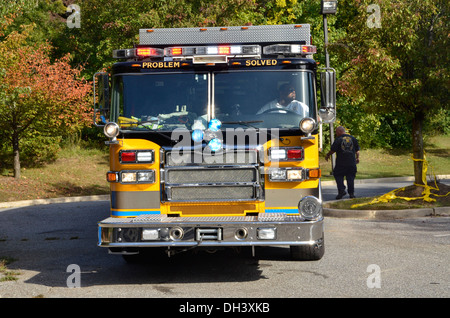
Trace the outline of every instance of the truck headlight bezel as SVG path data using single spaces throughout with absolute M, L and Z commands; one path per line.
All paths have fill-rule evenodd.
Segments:
M 155 170 L 124 170 L 119 172 L 119 182 L 123 184 L 148 184 L 155 183 L 156 181 L 156 175 Z
M 314 119 L 309 117 L 305 117 L 300 121 L 299 126 L 300 130 L 306 134 L 309 135 L 317 128 L 317 124 L 315 120 Z
M 104 127 L 104 134 L 109 138 L 113 139 L 117 137 L 120 131 L 120 129 L 117 123 L 113 122 L 108 122 Z
M 317 220 L 321 218 L 323 214 L 323 209 L 321 200 L 320 200 L 314 196 L 305 196 L 299 201 L 298 208 L 300 214 L 304 219 L 309 221 L 313 221 Z
M 268 173 L 269 181 L 272 182 L 301 182 L 307 179 L 306 171 L 304 168 L 300 167 L 290 167 L 286 168 L 269 168 Z

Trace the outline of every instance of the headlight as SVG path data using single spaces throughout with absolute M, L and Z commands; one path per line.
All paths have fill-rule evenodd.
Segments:
M 306 170 L 302 168 L 270 168 L 268 172 L 269 177 L 269 181 L 274 182 L 285 182 L 294 181 L 298 182 L 302 181 L 306 179 Z
M 287 170 L 287 179 L 290 180 L 303 180 L 304 178 L 304 174 L 303 169 L 289 169 L 291 170 Z
M 112 138 L 116 138 L 119 133 L 119 126 L 114 122 L 109 122 L 111 123 L 107 123 L 104 127 L 104 133 L 107 137 Z
M 286 170 L 284 169 L 270 169 L 269 172 L 269 180 L 272 181 L 286 181 Z
M 125 183 L 132 183 L 136 182 L 137 178 L 136 177 L 136 172 L 122 172 L 121 175 L 121 181 Z
M 299 127 L 304 133 L 309 134 L 313 132 L 316 127 L 316 123 L 314 119 L 307 117 L 305 118 L 303 118 L 300 122 Z
M 154 183 L 155 181 L 155 171 L 153 170 L 144 170 L 142 171 L 121 171 L 120 174 L 120 182 L 123 183 Z
M 153 170 L 151 171 L 145 171 L 137 172 L 137 181 L 139 182 L 143 182 L 148 183 L 146 182 L 153 183 L 154 181 L 154 172 Z
M 299 211 L 301 216 L 305 218 L 307 220 L 314 220 L 319 219 L 322 215 L 322 205 L 321 201 L 317 198 L 313 196 L 306 196 L 301 199 L 298 206 Z

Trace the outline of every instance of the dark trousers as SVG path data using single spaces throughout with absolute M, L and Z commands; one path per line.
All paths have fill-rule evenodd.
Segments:
M 348 192 L 351 195 L 355 194 L 354 193 L 354 182 L 357 170 L 355 166 L 346 166 L 340 167 L 336 166 L 334 169 L 333 173 L 337 186 L 339 194 L 341 194 L 345 193 L 344 177 L 345 177 L 347 182 Z

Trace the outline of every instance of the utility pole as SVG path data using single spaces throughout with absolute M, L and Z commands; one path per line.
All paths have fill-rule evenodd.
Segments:
M 328 48 L 328 35 L 327 18 L 327 14 L 335 14 L 337 10 L 337 0 L 328 1 L 322 0 L 321 5 L 321 12 L 323 16 L 324 34 L 324 47 L 326 63 L 326 68 L 329 69 L 330 65 L 329 56 L 327 46 Z M 334 122 L 329 123 L 330 131 L 330 142 L 332 146 L 334 139 Z M 335 165 L 335 154 L 332 154 L 331 158 L 332 172 Z

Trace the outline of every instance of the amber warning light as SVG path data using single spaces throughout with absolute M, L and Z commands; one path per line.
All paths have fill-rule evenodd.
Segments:
M 158 49 L 154 48 L 137 48 L 136 51 L 136 55 L 139 56 L 143 57 L 146 56 L 160 56 L 162 53 L 162 49 L 161 51 L 160 49 L 158 53 Z

